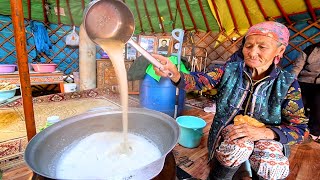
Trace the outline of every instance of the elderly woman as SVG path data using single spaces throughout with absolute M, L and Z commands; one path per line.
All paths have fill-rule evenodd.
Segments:
M 289 30 L 283 25 L 276 22 L 269 21 L 253 25 L 248 31 L 246 35 L 242 51 L 232 55 L 229 61 L 221 68 L 217 68 L 212 71 L 207 73 L 195 72 L 188 74 L 179 73 L 174 65 L 165 57 L 158 55 L 153 55 L 164 65 L 164 69 L 171 71 L 173 75 L 171 79 L 175 85 L 188 91 L 195 90 L 200 90 L 204 87 L 209 89 L 218 88 L 217 100 L 217 110 L 210 131 L 208 141 L 209 159 L 213 167 L 211 169 L 208 179 L 231 179 L 235 173 L 244 162 L 249 162 L 252 168 L 257 175 L 265 179 L 282 179 L 288 176 L 289 172 L 289 163 L 287 158 L 284 153 L 285 151 L 284 146 L 302 142 L 309 134 L 307 124 L 308 120 L 305 116 L 299 85 L 297 81 L 293 75 L 277 66 L 288 44 L 289 36 Z M 264 126 L 257 127 L 246 123 L 238 125 L 233 124 L 234 118 L 240 114 L 249 116 L 264 124 Z M 167 77 L 168 75 L 155 68 L 156 73 L 161 76 Z

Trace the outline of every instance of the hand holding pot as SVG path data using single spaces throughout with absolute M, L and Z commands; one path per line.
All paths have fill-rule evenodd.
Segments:
M 172 76 L 170 76 L 170 78 L 174 83 L 178 82 L 181 77 L 181 76 L 177 68 L 168 58 L 161 55 L 156 54 L 152 54 L 152 56 L 158 60 L 163 66 L 163 70 L 161 70 L 158 68 L 154 66 L 153 68 L 154 68 L 156 74 L 163 77 L 169 77 L 168 73 L 164 73 L 168 71 L 171 72 Z

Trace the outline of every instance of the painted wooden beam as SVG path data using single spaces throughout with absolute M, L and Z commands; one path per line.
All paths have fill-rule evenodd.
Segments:
M 184 30 L 186 30 L 186 28 L 184 22 L 184 18 L 180 5 L 180 1 L 178 1 L 180 0 L 176 1 L 176 5 L 179 13 L 182 25 Z
M 147 19 L 149 23 L 150 29 L 151 27 L 151 32 L 154 33 L 155 32 L 151 21 L 149 12 L 147 8 L 146 0 L 143 0 L 144 8 L 145 12 L 147 16 Z
M 74 21 L 72 15 L 70 6 L 69 1 L 70 0 L 66 0 L 66 3 L 67 7 L 70 20 L 72 25 L 74 25 Z
M 312 19 L 314 22 L 317 21 L 317 17 L 310 1 L 311 0 L 305 0 L 305 2 L 307 6 L 307 8 L 309 12 L 311 15 Z
M 58 25 L 59 24 L 61 24 L 60 11 L 60 1 L 58 0 L 56 0 L 57 12 Z
M 36 129 L 34 115 L 32 96 L 32 92 L 31 88 L 30 77 L 28 62 L 28 56 L 26 46 L 26 38 L 24 20 L 23 8 L 22 4 L 22 0 L 10 0 L 11 9 L 12 23 L 14 28 L 14 32 L 16 49 L 20 82 L 20 88 L 22 97 L 26 128 L 28 141 L 30 141 L 36 133 Z
M 223 31 L 224 30 L 222 25 L 218 10 L 217 6 L 215 2 L 215 0 L 211 0 L 211 1 L 213 5 L 216 16 L 219 24 L 220 31 Z
M 207 30 L 207 32 L 211 31 L 211 29 L 208 22 L 205 12 L 203 7 L 202 0 L 198 0 L 199 5 L 201 10 L 202 15 L 204 19 Z
M 44 23 L 48 23 L 48 19 L 46 7 L 46 0 L 42 0 L 42 6 L 44 21 Z
M 32 19 L 31 12 L 31 0 L 27 0 L 28 14 L 28 19 L 31 20 Z
M 138 16 L 140 26 L 141 30 L 141 32 L 145 32 L 144 31 L 141 18 L 138 4 L 137 0 L 134 0 L 135 6 Z
M 236 21 L 236 20 L 234 12 L 230 2 L 230 0 L 226 0 L 230 14 L 231 14 L 231 17 L 236 31 L 237 30 L 239 29 L 237 22 Z
M 281 5 L 282 4 L 278 1 L 280 0 L 275 0 L 275 2 L 280 11 L 282 15 L 285 19 L 288 24 L 291 25 L 292 23 L 292 22 L 289 18 L 287 14 Z
M 175 22 L 174 22 L 172 13 L 170 4 L 169 0 L 166 0 L 167 5 L 170 17 L 171 22 L 173 22 L 172 25 L 172 29 L 175 29 Z
M 261 0 L 256 0 L 257 3 L 260 10 L 263 15 L 265 20 L 268 20 L 268 17 L 260 1 Z
M 192 14 L 192 12 L 190 8 L 190 6 L 188 2 L 188 0 L 184 0 L 187 10 L 188 13 L 190 17 L 193 24 L 194 29 L 197 31 L 198 31 L 198 29 L 196 23 Z
M 161 16 L 159 10 L 157 2 L 157 0 L 154 0 L 154 4 L 155 4 L 156 11 L 161 28 L 163 34 L 165 31 Z
M 252 22 L 249 12 L 248 8 L 244 0 L 241 0 L 242 6 L 243 4 L 244 10 L 246 15 L 250 26 L 254 25 L 252 23 Z

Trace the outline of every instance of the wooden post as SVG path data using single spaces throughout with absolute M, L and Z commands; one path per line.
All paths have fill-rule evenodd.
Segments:
M 88 36 L 83 26 L 84 25 L 81 25 L 79 34 L 80 38 L 79 47 L 79 65 L 80 85 L 80 90 L 86 90 L 96 88 L 96 59 L 96 46 L 91 40 Z
M 28 141 L 30 141 L 32 137 L 36 134 L 36 128 L 35 124 L 33 107 L 31 86 L 29 70 L 28 63 L 28 57 L 26 47 L 26 37 L 24 21 L 24 17 L 22 5 L 22 0 L 10 0 L 12 21 L 14 29 L 14 33 L 16 49 L 17 56 L 20 81 L 23 104 L 25 119 L 27 134 Z

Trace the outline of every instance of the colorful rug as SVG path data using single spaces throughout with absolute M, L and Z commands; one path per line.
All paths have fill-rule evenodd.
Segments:
M 44 96 L 33 98 L 34 113 L 37 132 L 43 127 L 45 126 L 46 118 L 50 116 L 57 115 L 63 120 L 63 119 L 83 113 L 91 109 L 102 107 L 110 107 L 116 109 L 120 107 L 119 95 L 111 92 L 105 89 L 93 89 L 85 91 L 70 93 L 63 93 Z M 15 166 L 23 161 L 23 153 L 27 144 L 25 124 L 23 112 L 22 99 L 15 100 L 16 101 L 0 106 L 0 170 L 4 170 Z M 129 99 L 129 107 L 139 107 L 139 103 Z

